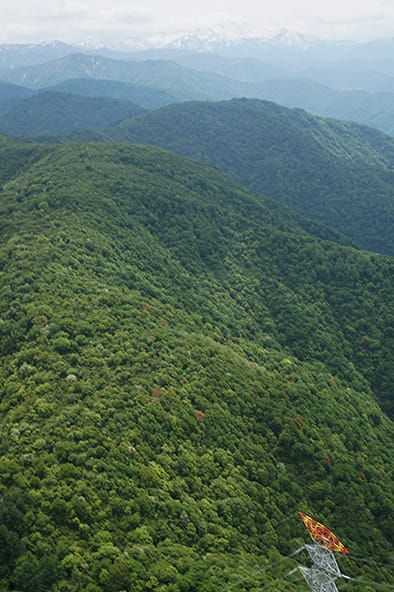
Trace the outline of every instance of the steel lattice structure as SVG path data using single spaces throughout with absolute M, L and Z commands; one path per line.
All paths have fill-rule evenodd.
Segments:
M 335 582 L 335 578 L 331 577 L 327 573 L 320 569 L 315 567 L 311 568 L 308 568 L 300 566 L 299 569 L 307 583 L 312 592 L 338 592 Z
M 333 552 L 334 551 L 348 554 L 349 552 L 335 535 L 325 526 L 300 511 L 300 515 L 314 543 L 302 546 L 307 552 L 313 564 L 311 568 L 299 566 L 296 569 L 300 571 L 312 592 L 339 592 L 335 583 L 336 578 L 346 577 L 341 572 Z
M 333 552 L 325 549 L 321 547 L 316 543 L 314 544 L 304 545 L 304 547 L 308 553 L 312 561 L 317 568 L 324 571 L 328 574 L 335 578 L 337 577 L 341 577 L 341 572 Z

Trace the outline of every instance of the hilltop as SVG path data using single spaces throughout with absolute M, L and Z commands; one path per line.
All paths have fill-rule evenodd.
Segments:
M 393 269 L 393 259 L 314 238 L 304 231 L 296 215 L 248 191 L 215 170 L 156 148 L 121 144 L 26 145 L 3 139 L 0 260 L 1 430 L 0 496 L 1 584 L 5 589 L 62 591 L 181 590 L 206 591 L 224 587 L 248 590 L 276 583 L 277 590 L 297 590 L 299 584 L 282 578 L 296 563 L 286 557 L 306 539 L 296 511 L 301 508 L 332 526 L 354 554 L 342 560 L 345 573 L 393 584 L 388 566 L 392 535 L 387 519 L 393 512 L 393 423 L 382 409 L 389 411 Z M 22 155 L 20 168 L 6 164 Z

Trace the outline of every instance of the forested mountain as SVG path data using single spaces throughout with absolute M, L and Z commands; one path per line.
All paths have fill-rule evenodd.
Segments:
M 107 592 L 158 590 L 208 592 L 222 588 L 249 591 L 274 585 L 277 591 L 300 590 L 298 576 L 284 577 L 297 563 L 285 558 L 307 539 L 297 514 L 299 508 L 330 524 L 352 553 L 340 560 L 343 571 L 354 578 L 375 581 L 384 592 L 394 584 L 391 571 L 392 533 L 389 518 L 393 513 L 393 425 L 381 408 L 390 411 L 394 260 L 315 238 L 303 231 L 296 217 L 276 204 L 252 194 L 217 171 L 156 148 L 116 144 L 27 145 L 2 138 L 0 217 L 0 345 L 2 353 L 0 372 L 0 582 L 4 590 L 63 592 Z M 355 581 L 351 585 L 356 592 L 366 589 Z
M 211 103 L 188 103 L 168 106 L 121 123 L 117 128 L 100 137 L 107 138 L 158 145 L 200 160 L 209 162 L 234 176 L 247 186 L 287 205 L 302 215 L 341 232 L 362 248 L 394 255 L 393 229 L 394 225 L 394 139 L 369 128 L 339 121 L 314 117 L 301 110 L 290 110 L 273 103 L 246 99 Z M 88 136 L 99 140 L 100 134 Z
M 272 101 L 288 107 L 295 107 L 302 108 L 311 113 L 326 117 L 334 117 L 339 119 L 353 121 L 376 128 L 383 132 L 394 135 L 394 94 L 390 92 L 373 92 L 362 90 L 346 90 L 338 91 L 308 79 L 291 79 L 281 79 L 269 80 L 260 85 L 259 98 Z
M 55 86 L 47 89 L 56 92 L 67 93 L 89 97 L 104 97 L 116 99 L 124 101 L 129 101 L 147 109 L 152 109 L 161 107 L 177 101 L 175 96 L 164 90 L 151 86 L 145 86 L 108 80 L 80 79 L 76 78 L 67 80 Z
M 32 166 L 32 164 L 41 159 L 43 155 L 47 153 L 48 149 L 44 146 L 39 146 L 31 144 L 26 144 L 19 141 L 8 138 L 4 136 L 0 135 L 0 187 L 12 178 L 20 174 L 24 171 Z
M 11 135 L 30 137 L 50 135 L 66 135 L 76 131 L 92 128 L 105 128 L 115 125 L 124 119 L 143 111 L 142 107 L 129 102 L 103 97 L 85 97 L 64 93 L 43 91 L 19 102 L 13 107 L 0 117 L 0 130 Z
M 0 115 L 8 110 L 12 107 L 18 102 L 32 95 L 33 93 L 32 91 L 22 86 L 4 82 L 0 80 Z

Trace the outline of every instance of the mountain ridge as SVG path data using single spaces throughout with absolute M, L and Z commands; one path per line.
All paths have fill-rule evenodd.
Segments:
M 70 53 L 60 58 L 44 63 L 1 70 L 0 75 L 3 79 L 3 92 L 13 95 L 11 87 L 5 88 L 5 83 L 24 85 L 26 94 L 35 90 L 48 90 L 66 84 L 71 79 L 87 79 L 110 83 L 132 84 L 152 88 L 153 100 L 140 93 L 142 100 L 147 99 L 148 107 L 189 100 L 220 100 L 245 97 L 276 101 L 286 106 L 304 108 L 318 115 L 338 117 L 373 126 L 391 134 L 394 128 L 394 118 L 390 99 L 394 89 L 394 77 L 388 73 L 365 70 L 362 65 L 357 69 L 352 61 L 351 69 L 345 65 L 305 64 L 297 68 L 279 62 L 265 61 L 255 58 L 226 57 L 209 53 L 195 53 L 167 48 L 130 54 L 92 53 Z M 123 98 L 119 89 L 113 92 L 112 98 Z M 304 90 L 300 79 L 305 79 Z
M 129 141 L 156 145 L 214 165 L 234 177 L 253 190 L 278 200 L 303 216 L 339 231 L 361 247 L 392 254 L 393 204 L 392 194 L 394 157 L 394 140 L 374 129 L 354 124 L 315 117 L 299 109 L 290 110 L 271 102 L 249 99 L 233 99 L 215 103 L 186 103 L 168 106 L 123 122 L 115 129 L 101 133 L 84 135 L 85 139 Z
M 163 587 L 204 591 L 235 585 L 241 591 L 269 585 L 296 591 L 300 583 L 285 576 L 297 563 L 287 557 L 307 538 L 296 511 L 301 507 L 334 527 L 356 558 L 343 558 L 346 574 L 370 580 L 379 578 L 367 561 L 378 561 L 380 584 L 392 585 L 389 562 L 391 533 L 387 518 L 393 508 L 392 467 L 392 423 L 378 406 L 368 372 L 387 373 L 393 259 L 318 240 L 299 229 L 290 213 L 250 193 L 215 170 L 153 147 L 86 143 L 60 146 L 30 144 L 29 149 L 38 151 L 30 167 L 23 166 L 2 188 L 0 257 L 1 365 L 0 580 L 3 586 L 23 590 L 114 592 Z M 4 140 L 11 161 L 12 151 L 26 149 L 26 144 Z
M 0 74 L 5 81 L 16 83 L 21 82 L 29 88 L 35 89 L 53 86 L 71 78 L 86 78 L 114 80 L 121 82 L 130 82 L 147 86 L 157 86 L 168 92 L 176 92 L 177 100 L 184 100 L 191 97 L 215 98 L 218 93 L 227 93 L 230 97 L 233 92 L 234 82 L 223 77 L 209 73 L 201 73 L 181 66 L 168 60 L 149 60 L 142 62 L 120 60 L 94 55 L 80 54 L 71 54 L 48 63 L 33 66 L 17 68 L 13 70 L 3 70 Z

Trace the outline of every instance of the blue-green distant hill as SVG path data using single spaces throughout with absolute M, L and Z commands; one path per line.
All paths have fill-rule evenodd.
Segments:
M 124 119 L 143 111 L 142 107 L 125 101 L 103 97 L 85 97 L 66 93 L 46 92 L 42 91 L 17 103 L 0 117 L 0 131 L 15 136 L 31 137 L 53 135 L 64 135 L 90 128 L 104 128 L 112 126 Z
M 33 94 L 33 91 L 26 88 L 22 86 L 9 83 L 0 80 L 0 115 L 6 112 L 16 104 L 20 101 L 29 97 Z
M 17 84 L 22 84 L 29 88 L 36 89 L 55 86 L 67 80 L 75 78 L 85 78 L 109 80 L 159 88 L 175 96 L 177 100 L 231 98 L 234 94 L 234 88 L 238 88 L 240 84 L 230 79 L 208 72 L 201 72 L 188 68 L 183 67 L 169 60 L 150 60 L 144 61 L 116 60 L 97 55 L 72 54 L 61 58 L 41 64 L 0 71 L 0 79 Z
M 352 121 L 373 127 L 394 136 L 394 92 L 372 92 L 365 90 L 335 90 L 309 79 L 277 79 L 264 82 L 260 86 L 258 96 L 275 102 L 288 107 L 299 107 L 319 116 L 334 117 L 339 119 Z
M 134 103 L 148 109 L 158 108 L 177 101 L 176 97 L 161 89 L 150 86 L 145 86 L 111 80 L 93 79 L 79 79 L 76 78 L 67 80 L 55 86 L 47 89 L 56 92 L 66 93 L 90 97 L 105 97 Z

